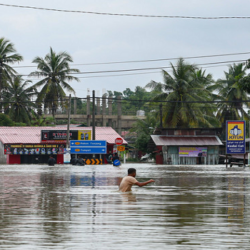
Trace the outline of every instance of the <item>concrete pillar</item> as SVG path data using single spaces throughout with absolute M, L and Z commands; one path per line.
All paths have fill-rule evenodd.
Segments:
M 90 117 L 91 119 L 90 110 L 90 95 L 87 95 L 87 125 L 89 128 L 90 124 Z
M 106 95 L 105 93 L 102 97 L 102 126 L 105 127 L 106 127 Z
M 111 116 L 112 114 L 112 98 L 108 98 L 108 115 Z M 112 127 L 112 118 L 109 118 L 108 121 L 108 126 L 111 127 Z
M 100 97 L 95 98 L 97 99 L 97 115 L 98 115 L 102 114 L 100 112 Z
M 75 96 L 74 101 L 74 114 L 77 114 L 77 98 Z
M 100 102 L 100 97 L 96 97 L 97 108 L 96 109 L 96 113 L 98 116 L 101 115 L 101 109 L 100 104 L 101 100 Z M 97 126 L 101 126 L 101 123 L 99 118 L 97 119 L 96 117 L 96 124 Z
M 122 113 L 121 102 L 121 96 L 119 96 L 117 102 L 117 130 L 118 134 L 122 135 L 121 134 L 121 117 Z

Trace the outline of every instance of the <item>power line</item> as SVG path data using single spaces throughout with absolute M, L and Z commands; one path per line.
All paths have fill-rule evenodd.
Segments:
M 96 63 L 90 63 L 74 64 L 70 64 L 74 66 L 79 66 L 83 65 L 87 66 L 94 65 L 99 65 L 116 64 L 135 63 L 143 62 L 142 63 L 148 62 L 167 61 L 173 60 L 177 60 L 181 57 L 175 57 L 173 58 L 165 58 L 155 59 L 139 60 L 121 61 L 106 62 Z M 202 58 L 217 57 L 230 56 L 239 55 L 243 55 L 250 54 L 250 52 L 242 52 L 238 53 L 232 53 L 222 54 L 206 55 L 196 56 L 182 57 L 180 58 L 187 59 L 197 59 Z M 15 66 L 12 68 L 23 68 L 36 67 L 38 66 Z
M 127 102 L 138 102 L 143 104 L 144 105 L 151 105 L 148 103 L 153 103 L 153 105 L 156 105 L 156 103 L 182 103 L 180 104 L 187 103 L 199 103 L 203 104 L 218 103 L 249 103 L 250 101 L 250 100 L 239 100 L 227 101 L 221 100 L 201 101 L 178 101 L 158 100 L 153 100 L 139 99 L 135 100 L 127 99 L 119 99 L 115 97 L 106 97 L 106 99 L 111 99 L 116 101 Z M 59 99 L 57 100 L 53 99 L 49 99 L 45 101 L 25 101 L 19 103 L 49 103 L 50 101 L 59 102 L 68 102 L 69 100 L 66 96 L 65 98 L 61 100 Z M 16 101 L 0 101 L 0 104 L 9 103 L 9 104 L 13 103 L 16 103 Z M 88 98 L 81 98 L 75 97 L 76 99 L 81 100 L 88 100 Z M 96 97 L 94 98 L 99 98 L 101 99 L 103 97 Z M 91 95 L 90 97 L 90 101 L 92 99 Z
M 166 69 L 173 68 L 170 66 L 162 66 L 164 67 L 159 67 L 143 68 L 125 69 L 115 70 L 111 70 L 95 71 L 77 72 L 73 72 L 70 74 L 76 74 L 74 75 L 83 74 L 97 74 L 108 73 L 123 72 L 138 71 L 151 70 L 162 69 Z M 208 65 L 223 64 L 228 63 L 241 62 L 245 62 L 248 60 L 237 60 L 233 61 L 228 61 L 216 62 L 208 63 L 196 64 L 197 66 Z
M 99 75 L 93 76 L 79 77 L 77 77 L 82 79 L 83 78 L 87 79 L 85 78 L 96 78 L 111 77 L 127 76 L 134 75 L 138 75 L 149 74 L 153 74 L 157 73 L 158 74 L 162 72 L 158 71 L 153 71 L 151 72 L 147 72 L 135 73 L 123 74 L 107 75 L 103 75 L 105 76 L 101 75 L 101 76 Z M 222 67 L 226 65 L 212 65 L 214 66 L 210 66 L 202 67 L 206 69 L 209 68 L 218 67 Z
M 126 69 L 112 70 L 94 71 L 73 72 L 70 74 L 72 75 L 78 75 L 95 74 L 99 74 L 112 73 L 127 72 L 140 71 L 153 70 L 166 69 L 170 69 L 173 67 L 169 66 L 163 66 L 161 67 L 141 68 Z M 194 64 L 197 66 L 216 65 L 221 64 L 225 64 L 239 62 L 245 62 L 248 60 L 246 59 L 244 60 L 238 60 L 228 61 L 214 62 L 208 63 Z M 28 76 L 30 75 L 25 75 L 19 74 L 17 75 L 24 76 Z M 176 67 L 175 65 L 174 67 Z
M 47 8 L 30 6 L 18 5 L 13 5 L 0 3 L 0 6 L 9 7 L 20 8 L 31 9 L 47 11 L 62 12 L 68 13 L 85 14 L 99 15 L 112 16 L 134 17 L 153 18 L 158 18 L 177 19 L 198 19 L 209 20 L 228 19 L 250 19 L 250 16 L 222 16 L 212 17 L 192 16 L 182 16 L 156 15 L 139 14 L 119 13 L 114 13 L 102 12 L 88 11 L 68 10 L 63 9 Z
M 112 77 L 129 76 L 136 75 L 154 74 L 158 73 L 157 74 L 161 73 L 161 71 L 153 71 L 151 72 L 144 72 L 136 73 L 120 74 L 104 75 L 96 75 L 90 76 L 78 77 L 76 78 L 85 79 L 95 78 Z M 215 65 L 203 67 L 204 69 L 218 67 L 223 67 L 226 65 L 222 64 L 224 65 Z M 37 78 L 31 79 L 32 78 L 28 78 L 24 80 L 29 80 L 34 81 L 32 80 L 37 80 Z

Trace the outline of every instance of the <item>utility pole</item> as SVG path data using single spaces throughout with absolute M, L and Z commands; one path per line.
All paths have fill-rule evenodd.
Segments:
M 93 101 L 92 105 L 93 103 L 92 116 L 92 139 L 95 140 L 95 90 L 93 90 L 92 95 Z
M 71 106 L 71 94 L 69 95 L 68 108 L 68 116 L 67 131 L 67 139 L 66 148 L 69 148 L 70 147 L 69 143 L 70 131 L 69 132 L 70 124 L 70 120 Z

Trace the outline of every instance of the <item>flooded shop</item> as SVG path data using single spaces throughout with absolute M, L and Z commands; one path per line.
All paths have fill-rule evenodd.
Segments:
M 162 129 L 158 135 L 150 135 L 155 147 L 156 159 L 156 164 L 186 165 L 194 165 L 199 164 L 210 165 L 214 165 L 219 163 L 219 147 L 223 145 L 223 144 L 219 138 L 219 129 L 182 129 L 184 130 L 176 129 Z

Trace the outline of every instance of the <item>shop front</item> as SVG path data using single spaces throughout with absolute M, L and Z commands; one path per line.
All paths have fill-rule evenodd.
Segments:
M 177 136 L 155 135 L 150 136 L 158 149 L 157 153 L 156 162 L 158 164 L 184 165 L 194 165 L 199 164 L 210 165 L 214 165 L 219 163 L 219 146 L 223 144 L 217 136 Z
M 59 127 L 0 127 L 0 147 L 1 163 L 14 164 L 47 164 L 50 154 L 55 159 L 57 164 L 64 164 L 65 152 L 67 152 L 66 147 L 67 131 Z M 85 159 L 86 163 L 90 165 L 108 163 L 108 157 L 115 152 L 115 139 L 120 136 L 117 132 L 110 127 L 96 127 L 96 140 L 102 140 L 107 141 L 106 152 L 102 154 L 78 154 L 70 155 L 70 157 L 78 157 L 78 155 Z M 73 140 L 88 141 L 92 139 L 92 132 L 91 127 L 71 127 L 69 140 Z M 124 139 L 124 144 L 128 144 L 127 143 Z
M 7 164 L 40 164 L 47 163 L 50 155 L 52 155 L 55 160 L 56 160 L 57 164 L 59 164 L 63 163 L 63 156 L 65 145 L 66 144 L 5 144 L 4 147 L 4 152 L 7 156 Z

